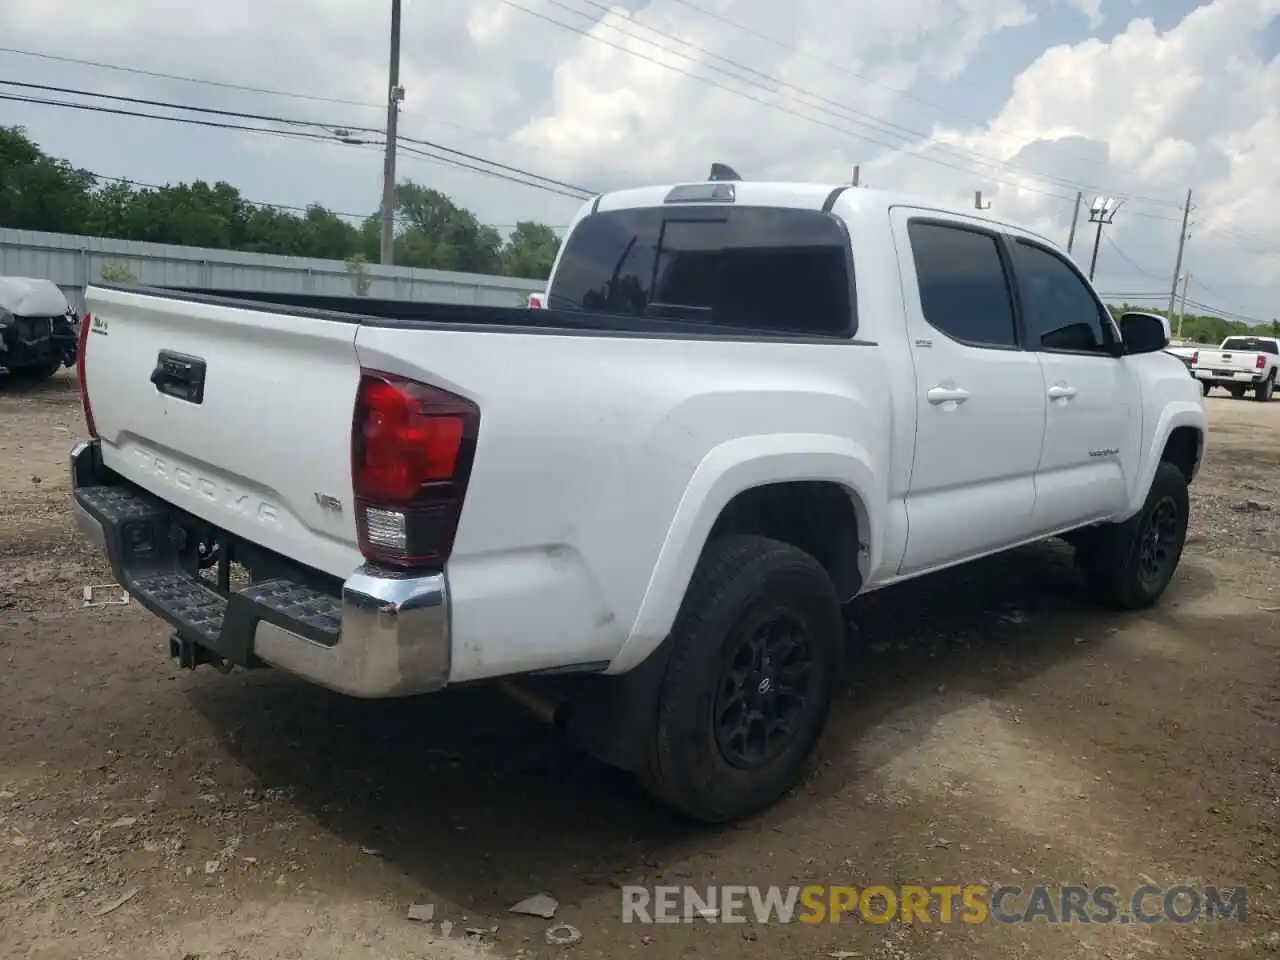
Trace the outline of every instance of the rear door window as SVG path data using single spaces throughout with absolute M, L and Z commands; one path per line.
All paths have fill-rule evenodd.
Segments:
M 988 348 L 1010 348 L 1017 344 L 1016 325 L 1012 299 L 997 238 L 988 232 L 960 225 L 914 220 L 907 225 L 915 268 L 922 312 L 927 323 L 952 339 L 970 346 Z
M 582 220 L 569 236 L 549 291 L 548 304 L 552 309 L 592 311 L 686 321 L 788 334 L 848 335 L 856 329 L 848 238 L 837 220 L 821 212 L 782 208 L 649 208 L 596 213 Z

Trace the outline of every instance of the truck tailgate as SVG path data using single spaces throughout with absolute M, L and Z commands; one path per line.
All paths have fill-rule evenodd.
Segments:
M 350 433 L 360 371 L 354 346 L 357 324 L 90 286 L 85 294 L 92 325 L 86 343 L 85 379 L 104 464 L 155 495 L 231 533 L 335 575 L 344 577 L 361 564 L 351 501 Z
M 1247 373 L 1251 375 L 1257 372 L 1257 361 L 1259 356 L 1258 352 L 1248 352 L 1212 350 L 1200 350 L 1194 369 L 1201 371 L 1232 373 Z

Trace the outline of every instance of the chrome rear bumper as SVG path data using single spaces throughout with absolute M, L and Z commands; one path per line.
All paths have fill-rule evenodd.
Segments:
M 247 667 L 268 664 L 335 691 L 362 698 L 398 697 L 434 691 L 448 684 L 451 662 L 449 583 L 444 572 L 411 575 L 365 564 L 332 593 L 315 588 L 316 575 L 299 564 L 297 581 L 277 577 L 226 595 L 184 569 L 170 545 L 173 528 L 193 523 L 196 519 L 122 481 L 103 468 L 96 441 L 77 443 L 70 455 L 73 519 L 83 538 L 105 553 L 118 583 L 146 608 L 171 624 L 183 642 L 198 644 L 216 658 Z

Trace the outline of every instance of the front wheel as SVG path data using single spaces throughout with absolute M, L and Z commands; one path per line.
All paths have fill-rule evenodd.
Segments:
M 1260 402 L 1269 402 L 1272 398 L 1275 385 L 1275 375 L 1273 371 L 1264 381 L 1255 388 L 1254 395 L 1254 400 Z
M 638 774 L 647 788 L 661 800 L 692 818 L 708 822 L 728 822 L 771 805 L 795 784 L 824 727 L 842 664 L 843 626 L 839 597 L 827 573 L 812 556 L 790 545 L 758 536 L 732 535 L 710 542 L 700 559 L 669 639 L 673 646 L 661 690 L 646 763 Z
M 1076 550 L 1076 564 L 1091 594 L 1106 605 L 1121 609 L 1135 610 L 1153 606 L 1163 593 L 1177 568 L 1185 541 L 1189 515 L 1189 495 L 1186 477 L 1173 463 L 1160 461 L 1143 508 L 1128 521 L 1101 527 Z

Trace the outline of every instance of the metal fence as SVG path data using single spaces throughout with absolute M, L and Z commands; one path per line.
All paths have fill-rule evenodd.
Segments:
M 0 228 L 0 276 L 20 276 L 50 279 L 62 289 L 78 312 L 83 312 L 83 291 L 87 284 L 101 280 L 103 267 L 111 264 L 126 268 L 138 282 L 149 285 L 199 287 L 235 290 L 345 296 L 355 293 L 345 262 L 272 255 Z M 370 264 L 365 267 L 370 283 L 367 295 L 384 299 L 501 306 L 524 306 L 529 294 L 545 287 L 542 281 Z

